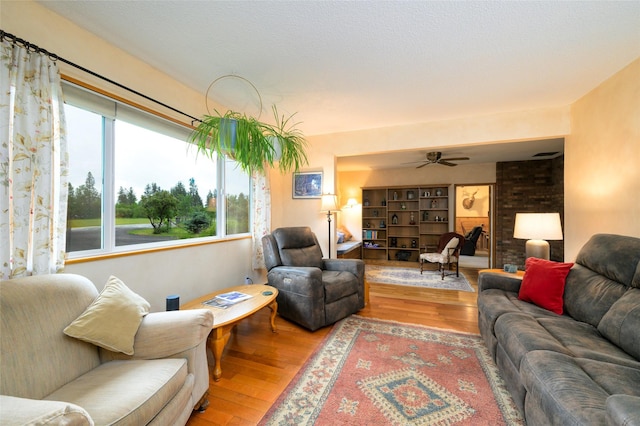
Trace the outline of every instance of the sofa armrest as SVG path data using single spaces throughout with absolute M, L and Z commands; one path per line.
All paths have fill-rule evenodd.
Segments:
M 109 351 L 101 348 L 101 358 L 103 362 L 116 359 L 152 359 L 167 358 L 193 349 L 205 341 L 211 331 L 213 322 L 213 315 L 211 311 L 206 309 L 196 309 L 192 310 L 186 310 L 150 313 L 144 317 L 136 334 L 134 344 L 134 355 L 130 356 Z
M 358 280 L 359 286 L 358 285 L 359 309 L 364 308 L 366 300 L 368 299 L 368 295 L 365 296 L 365 282 L 364 278 L 365 274 L 365 264 L 363 260 L 359 259 L 323 259 L 325 269 L 331 271 L 345 271 L 353 273 Z
M 95 425 L 88 412 L 81 407 L 71 403 L 60 401 L 37 400 L 4 395 L 0 395 L 0 404 L 1 422 L 3 426 L 32 425 L 42 425 L 46 424 L 75 426 L 76 425 Z
M 271 269 L 268 273 L 268 284 L 276 288 L 280 291 L 284 291 L 314 298 L 323 299 L 322 272 L 319 268 L 313 267 L 301 267 L 279 266 Z
M 607 425 L 612 426 L 640 426 L 640 397 L 629 395 L 615 394 L 608 397 L 606 401 L 606 417 Z
M 333 271 L 347 271 L 352 273 L 359 278 L 364 276 L 364 261 L 359 259 L 323 259 L 325 269 Z
M 522 277 L 505 273 L 491 272 L 483 272 L 481 271 L 478 278 L 478 294 L 485 290 L 492 289 L 498 289 L 510 292 L 518 293 L 522 282 Z

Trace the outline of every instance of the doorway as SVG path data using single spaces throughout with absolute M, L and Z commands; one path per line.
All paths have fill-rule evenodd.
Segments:
M 454 209 L 455 219 L 455 232 L 465 236 L 465 244 L 461 252 L 460 266 L 481 269 L 491 268 L 493 256 L 493 200 L 494 188 L 493 184 L 469 184 L 461 185 L 455 184 L 455 193 Z

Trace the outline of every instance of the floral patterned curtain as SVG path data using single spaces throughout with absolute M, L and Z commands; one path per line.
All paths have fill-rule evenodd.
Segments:
M 68 158 L 63 104 L 59 69 L 49 56 L 23 44 L 2 39 L 0 43 L 0 258 L 0 279 L 57 272 L 64 267 L 68 182 Z
M 262 173 L 254 172 L 252 176 L 252 232 L 253 248 L 252 265 L 254 270 L 265 268 L 264 256 L 262 244 L 262 237 L 270 232 L 271 214 L 271 207 L 270 186 L 268 172 Z

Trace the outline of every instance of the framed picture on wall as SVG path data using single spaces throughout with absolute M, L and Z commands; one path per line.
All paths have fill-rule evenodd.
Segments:
M 294 199 L 321 198 L 322 192 L 322 179 L 323 175 L 322 171 L 315 171 L 313 172 L 303 172 L 293 173 L 293 193 L 292 195 Z

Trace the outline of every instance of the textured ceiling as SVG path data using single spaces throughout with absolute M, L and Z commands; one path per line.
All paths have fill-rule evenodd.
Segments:
M 556 106 L 570 104 L 640 56 L 640 1 L 505 2 L 497 1 L 201 1 L 46 1 L 38 2 L 203 94 L 219 76 L 231 74 L 248 79 L 259 91 L 263 104 L 262 119 L 269 120 L 271 105 L 276 104 L 281 113 L 295 113 L 305 135 L 312 135 Z M 251 86 L 237 79 L 222 79 L 210 88 L 211 102 L 256 115 L 259 100 Z

